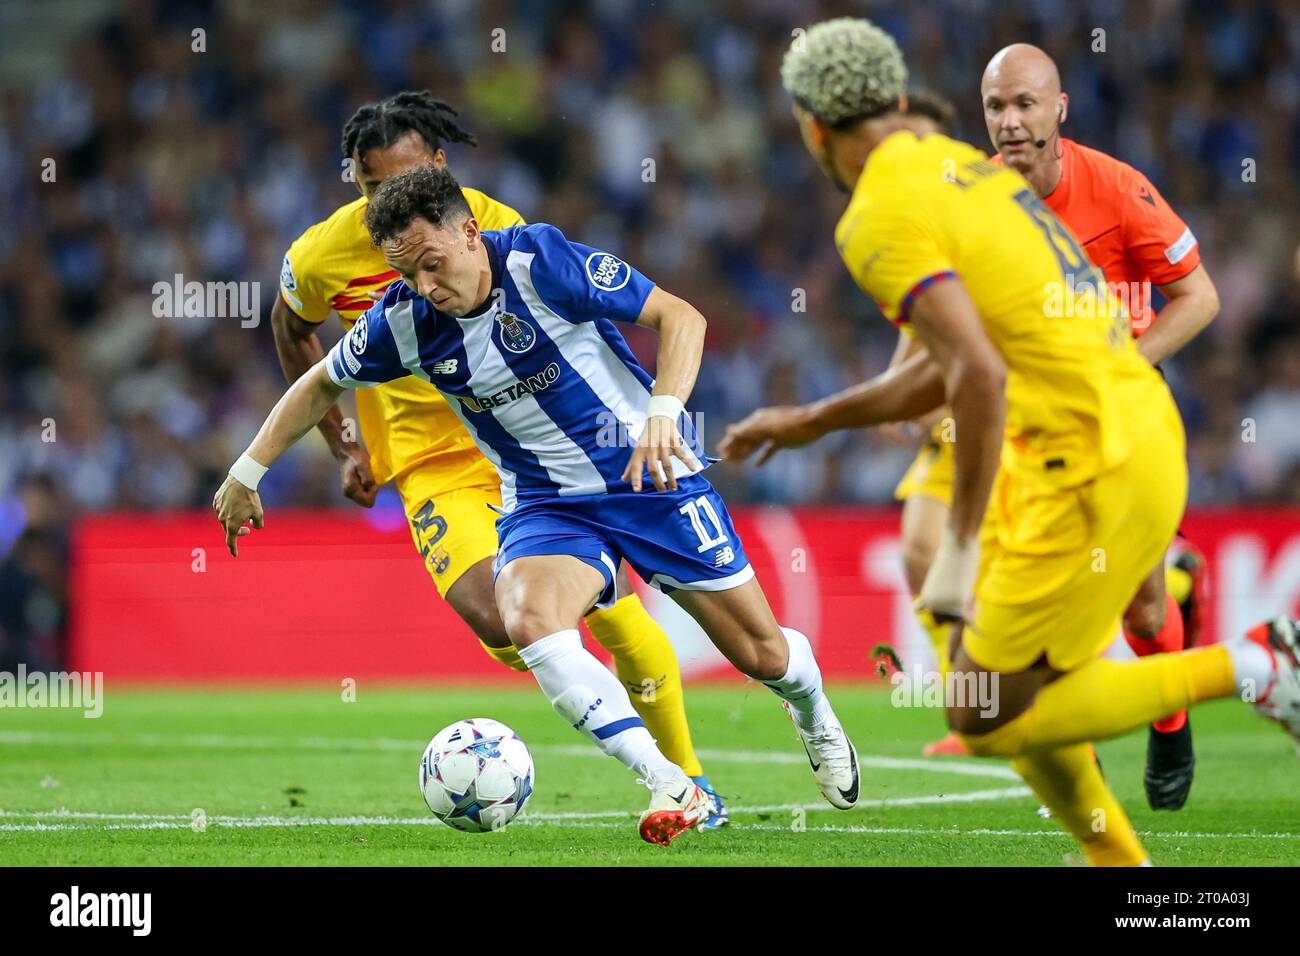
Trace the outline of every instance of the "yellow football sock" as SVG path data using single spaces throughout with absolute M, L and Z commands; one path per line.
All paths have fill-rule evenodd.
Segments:
M 613 655 L 617 675 L 628 691 L 633 705 L 666 757 L 681 767 L 691 777 L 704 773 L 693 748 L 685 711 L 683 690 L 679 666 L 674 650 L 665 632 L 646 610 L 635 594 L 619 599 L 612 608 L 592 611 L 585 619 L 595 639 Z
M 1232 658 L 1223 644 L 1176 653 L 1159 654 L 1126 663 L 1097 658 L 1040 689 L 1028 710 L 988 734 L 958 735 L 978 755 L 1016 756 L 1038 750 L 1115 737 L 1201 701 L 1236 695 Z
M 486 653 L 496 661 L 516 671 L 525 672 L 529 669 L 519 656 L 518 650 L 513 645 L 502 648 L 489 646 L 480 639 L 480 643 Z
M 1180 605 L 1186 601 L 1191 593 L 1193 585 L 1192 576 L 1185 570 L 1178 567 L 1170 566 L 1165 568 L 1165 584 L 1167 593 L 1172 596 L 1175 602 Z
M 1042 750 L 1020 756 L 1012 761 L 1012 766 L 1029 785 L 1060 822 L 1081 844 L 1088 862 L 1094 866 L 1138 866 L 1146 860 L 1147 856 L 1126 814 L 1106 784 L 1094 759 L 1090 743 L 1078 743 L 1069 746 Z
M 916 607 L 914 612 L 918 621 L 931 641 L 941 674 L 945 678 L 952 668 L 949 653 L 952 623 L 938 623 L 930 611 Z

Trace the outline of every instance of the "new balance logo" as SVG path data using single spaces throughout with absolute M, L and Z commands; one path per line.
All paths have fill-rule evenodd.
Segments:
M 454 358 L 436 362 L 430 369 L 432 374 L 455 374 L 458 368 L 458 359 Z
M 715 553 L 715 567 L 721 567 L 733 562 L 735 558 L 734 550 L 729 546 L 717 550 Z

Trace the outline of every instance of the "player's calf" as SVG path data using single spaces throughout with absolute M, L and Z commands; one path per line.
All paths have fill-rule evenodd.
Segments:
M 808 639 L 799 631 L 778 625 L 757 580 L 751 579 L 736 587 L 721 591 L 675 591 L 673 597 L 699 622 L 719 650 L 741 671 L 758 680 L 781 697 L 809 759 L 813 774 L 824 797 L 835 807 L 847 810 L 857 802 L 860 784 L 856 751 L 831 707 L 823 687 L 821 674 Z
M 446 601 L 456 613 L 488 648 L 507 648 L 512 646 L 496 602 L 492 568 L 493 560 L 489 557 L 481 560 L 465 571 L 461 575 L 446 593 Z
M 760 636 L 754 636 L 750 643 L 734 649 L 729 657 L 734 667 L 746 676 L 754 680 L 766 683 L 771 682 L 779 683 L 788 671 L 790 656 L 789 646 L 782 630 L 778 628 L 772 633 Z
M 794 633 L 805 646 L 808 642 L 799 632 L 780 627 L 761 587 L 753 577 L 741 584 L 724 590 L 674 590 L 672 596 L 697 622 L 719 650 L 736 669 L 750 678 L 764 682 L 779 682 L 790 669 L 792 654 L 790 634 Z
M 988 693 L 945 694 L 945 714 L 949 728 L 960 736 L 973 755 L 998 755 L 995 742 L 996 732 L 1027 712 L 1033 705 L 1039 691 L 1061 675 L 1044 664 L 1013 673 L 989 670 L 976 663 L 958 642 L 952 668 L 945 687 L 961 687 L 986 688 Z
M 1191 725 L 1186 710 L 1180 710 L 1153 723 L 1149 730 L 1144 785 L 1149 805 L 1156 810 L 1178 810 L 1186 804 L 1193 783 L 1195 763 Z M 1127 643 L 1138 657 L 1181 651 L 1184 647 L 1183 617 L 1173 596 L 1166 593 L 1163 558 L 1143 581 L 1136 596 L 1124 613 L 1123 630 Z
M 508 562 L 497 575 L 498 605 L 507 631 L 519 649 L 519 655 L 558 715 L 605 753 L 639 775 L 652 789 L 651 806 L 638 825 L 642 839 L 665 845 L 686 829 L 708 819 L 715 805 L 678 765 L 664 757 L 618 678 L 584 648 L 576 623 L 606 587 L 604 576 L 580 560 L 569 555 L 535 555 Z
M 487 557 L 478 561 L 460 575 L 445 593 L 445 599 L 454 611 L 476 636 L 484 652 L 496 662 L 515 671 L 524 673 L 527 669 L 508 635 L 495 601 L 492 565 L 494 559 Z

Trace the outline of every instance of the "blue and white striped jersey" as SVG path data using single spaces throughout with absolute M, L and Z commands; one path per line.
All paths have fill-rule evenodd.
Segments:
M 430 382 L 442 392 L 478 446 L 500 473 L 504 509 L 511 512 L 518 502 L 536 498 L 587 495 L 629 490 L 630 484 L 618 480 L 644 427 L 653 381 L 636 360 L 612 321 L 635 322 L 655 284 L 617 257 L 568 240 L 556 227 L 541 223 L 482 233 L 493 269 L 493 293 L 478 313 L 459 318 L 445 315 L 398 280 L 332 349 L 326 359 L 330 379 L 342 387 L 374 385 L 412 374 Z M 709 465 L 689 415 L 683 414 L 677 423 L 684 443 L 703 466 Z M 691 471 L 674 459 L 674 470 L 679 479 Z

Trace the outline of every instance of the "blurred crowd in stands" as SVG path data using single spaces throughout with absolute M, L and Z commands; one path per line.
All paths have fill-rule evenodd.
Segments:
M 1072 107 L 1064 135 L 1113 153 L 1145 171 L 1194 231 L 1223 303 L 1218 321 L 1165 370 L 1188 423 L 1192 506 L 1300 502 L 1300 279 L 1300 7 L 1282 0 L 927 0 L 920 2 L 502 0 L 123 0 L 62 49 L 61 68 L 0 90 L 0 600 L 0 660 L 56 660 L 66 612 L 66 550 L 75 518 L 92 511 L 207 507 L 218 481 L 284 388 L 268 320 L 284 249 L 306 227 L 357 195 L 344 176 L 338 134 L 355 107 L 405 88 L 427 88 L 458 108 L 480 145 L 447 148 L 458 178 L 587 243 L 614 251 L 699 308 L 711 322 L 704 365 L 692 403 L 712 445 L 726 424 L 760 405 L 810 400 L 876 373 L 887 364 L 896 334 L 845 274 L 831 237 L 843 200 L 804 153 L 777 72 L 794 27 L 840 13 L 868 15 L 900 39 L 916 86 L 934 89 L 956 104 L 960 136 L 988 149 L 977 87 L 990 54 L 1017 39 L 1039 43 L 1057 58 Z M 884 504 L 915 450 L 881 432 L 859 432 L 778 457 L 761 471 L 719 465 L 711 475 L 733 503 Z M 336 466 L 316 439 L 297 448 L 264 485 L 268 505 L 356 507 L 339 495 Z M 157 317 L 155 284 L 185 280 L 258 283 L 257 324 L 232 316 Z M 649 356 L 653 343 L 633 329 L 633 347 Z

